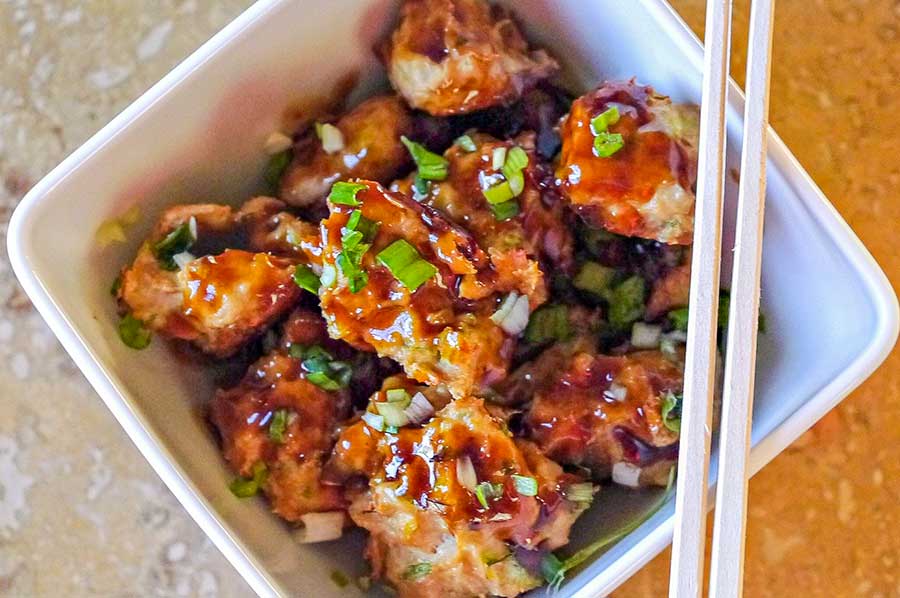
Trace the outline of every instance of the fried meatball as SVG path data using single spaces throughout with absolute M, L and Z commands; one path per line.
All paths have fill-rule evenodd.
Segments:
M 550 168 L 536 155 L 534 147 L 534 133 L 529 132 L 509 141 L 501 141 L 485 134 L 472 134 L 468 136 L 473 145 L 468 149 L 456 143 L 445 152 L 444 157 L 448 163 L 446 180 L 423 182 L 424 194 L 415 188 L 415 174 L 394 183 L 391 188 L 413 196 L 419 201 L 438 209 L 450 220 L 471 232 L 481 246 L 487 248 L 494 261 L 524 251 L 529 260 L 541 260 L 550 266 L 567 270 L 571 267 L 573 240 L 564 220 L 562 203 L 550 180 Z M 527 166 L 522 170 L 524 181 L 523 189 L 513 200 L 516 204 L 516 214 L 509 217 L 499 217 L 485 195 L 485 190 L 495 185 L 502 185 L 506 180 L 501 171 L 502 164 L 494 165 L 494 156 L 497 151 L 508 157 L 512 149 L 517 147 L 524 150 L 528 160 Z
M 165 212 L 131 265 L 123 271 L 117 296 L 123 308 L 149 328 L 166 337 L 188 341 L 215 357 L 226 357 L 234 353 L 244 344 L 261 333 L 295 304 L 301 292 L 292 279 L 296 261 L 238 249 L 227 249 L 218 253 L 222 245 L 231 247 L 236 226 L 232 208 L 216 205 L 184 205 L 171 208 Z M 201 257 L 188 252 L 196 251 Z
M 682 374 L 680 367 L 656 351 L 637 352 L 621 356 L 608 356 L 574 349 L 565 366 L 560 367 L 563 347 L 541 358 L 551 359 L 556 373 L 537 386 L 533 399 L 525 413 L 524 423 L 528 437 L 534 441 L 543 454 L 561 464 L 579 465 L 590 469 L 596 480 L 608 478 L 616 465 L 621 463 L 638 477 L 633 485 L 664 485 L 677 454 L 677 433 L 667 427 L 662 414 L 663 401 L 668 393 L 681 394 Z
M 370 532 L 366 553 L 375 576 L 395 586 L 401 597 L 514 596 L 540 585 L 542 580 L 525 570 L 516 557 L 516 551 L 551 550 L 567 542 L 570 527 L 588 503 L 566 500 L 566 489 L 583 481 L 541 455 L 530 443 L 513 439 L 502 424 L 490 416 L 480 399 L 465 398 L 452 401 L 421 427 L 401 427 L 396 433 L 380 432 L 361 421 L 342 432 L 332 460 L 344 471 L 354 471 L 368 479 L 368 485 L 354 496 L 348 513 L 356 524 Z M 376 396 L 374 402 L 386 400 Z
M 626 236 L 636 236 L 671 244 L 690 245 L 692 238 L 698 135 L 698 109 L 694 106 L 673 105 L 667 97 L 656 95 L 652 88 L 638 85 L 633 80 L 628 82 L 609 82 L 576 100 L 561 126 L 562 150 L 557 176 L 562 192 L 575 210 L 592 225 Z M 621 135 L 623 145 L 604 158 L 594 144 L 608 135 Z M 607 125 L 592 125 L 592 120 L 614 108 L 618 113 L 618 119 L 612 114 Z M 606 127 L 604 131 L 595 130 L 596 126 Z
M 318 294 L 331 336 L 397 361 L 410 377 L 427 384 L 445 384 L 455 397 L 463 397 L 504 377 L 517 338 L 527 322 L 527 315 L 545 299 L 546 290 L 534 264 L 523 255 L 499 263 L 483 250 L 469 233 L 445 219 L 440 213 L 401 194 L 388 192 L 375 182 L 341 183 L 355 189 L 355 195 L 344 203 L 330 202 L 331 216 L 322 224 L 323 244 L 323 284 Z M 504 305 L 511 307 L 509 316 L 498 325 L 491 317 Z M 348 230 L 351 218 L 358 219 L 356 232 Z M 363 240 L 355 234 L 365 229 L 368 236 Z M 393 261 L 387 254 L 400 251 Z
M 518 27 L 501 8 L 491 6 L 483 0 L 406 0 L 401 9 L 400 23 L 382 52 L 393 88 L 412 106 L 434 115 L 461 114 L 494 106 L 511 104 L 537 82 L 558 72 L 558 64 L 542 50 L 530 50 Z
M 330 342 L 322 318 L 315 312 L 298 308 L 286 322 L 281 343 L 249 368 L 242 381 L 234 388 L 218 391 L 210 406 L 210 418 L 221 436 L 225 458 L 237 475 L 251 478 L 254 467 L 261 462 L 268 472 L 262 489 L 269 499 L 274 512 L 288 521 L 297 522 L 306 513 L 345 509 L 343 489 L 337 485 L 324 483 L 321 479 L 322 465 L 333 447 L 338 423 L 349 415 L 349 390 L 328 391 L 310 381 L 301 359 L 292 356 L 291 345 L 312 346 Z
M 333 182 L 349 177 L 365 178 L 387 184 L 409 165 L 409 155 L 400 140 L 401 136 L 410 134 L 413 123 L 408 110 L 397 96 L 383 95 L 369 99 L 339 118 L 334 124 L 342 138 L 342 147 L 325 149 L 321 140 L 311 130 L 295 144 L 293 160 L 281 180 L 279 197 L 291 205 L 304 208 L 323 206 L 325 198 Z

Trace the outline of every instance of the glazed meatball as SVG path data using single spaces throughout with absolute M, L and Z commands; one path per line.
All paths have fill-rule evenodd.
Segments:
M 670 244 L 691 244 L 693 228 L 694 190 L 696 178 L 698 111 L 695 106 L 673 105 L 667 97 L 656 95 L 652 89 L 632 82 L 611 82 L 577 99 L 561 126 L 563 146 L 557 176 L 562 192 L 576 211 L 592 225 L 621 235 L 642 237 Z
M 545 300 L 546 292 L 538 268 L 523 255 L 500 263 L 494 262 L 469 233 L 444 218 L 439 212 L 402 194 L 389 192 L 373 181 L 336 184 L 329 203 L 332 215 L 322 224 L 323 274 L 319 297 L 331 336 L 397 361 L 411 378 L 433 385 L 445 384 L 455 397 L 463 397 L 504 377 L 516 340 L 526 326 L 528 314 Z M 338 189 L 348 194 L 337 198 Z
M 366 554 L 372 565 L 374 576 L 393 585 L 401 597 L 515 596 L 541 584 L 541 579 L 520 564 L 517 554 L 551 550 L 565 543 L 574 520 L 587 507 L 591 493 L 589 484 L 586 503 L 565 498 L 575 484 L 584 485 L 580 478 L 563 472 L 560 467 L 541 455 L 530 443 L 512 439 L 501 422 L 491 417 L 480 399 L 465 398 L 452 401 L 422 426 L 405 426 L 395 432 L 379 431 L 364 420 L 346 429 L 340 436 L 332 461 L 342 470 L 367 477 L 369 483 L 353 497 L 349 512 L 354 522 L 370 533 Z M 387 400 L 382 392 L 372 398 L 374 405 Z
M 442 180 L 416 182 L 416 173 L 392 185 L 392 189 L 399 190 L 438 210 L 453 222 L 470 231 L 481 246 L 487 248 L 492 260 L 516 259 L 523 251 L 529 260 L 541 261 L 550 266 L 567 270 L 571 267 L 573 240 L 564 220 L 562 203 L 551 181 L 550 169 L 537 155 L 534 148 L 534 133 L 525 133 L 510 141 L 500 141 L 488 135 L 472 133 L 450 147 L 444 154 L 447 165 L 447 176 Z M 499 206 L 490 202 L 492 188 L 500 190 L 508 183 L 502 169 L 523 156 L 527 163 L 521 170 L 522 186 L 520 191 Z
M 511 104 L 537 82 L 556 73 L 559 65 L 542 50 L 531 51 L 516 25 L 502 9 L 491 6 L 483 0 L 407 0 L 402 4 L 400 22 L 384 49 L 384 58 L 392 85 L 411 106 L 435 115 L 461 114 L 493 106 Z
M 122 307 L 151 329 L 168 338 L 189 341 L 205 352 L 217 357 L 226 357 L 236 352 L 241 346 L 261 333 L 295 304 L 302 290 L 292 280 L 296 261 L 239 249 L 221 249 L 221 245 L 232 246 L 230 239 L 238 229 L 231 207 L 215 205 L 184 205 L 171 208 L 165 212 L 131 265 L 123 271 L 117 295 Z
M 318 136 L 311 130 L 295 144 L 293 160 L 281 180 L 279 197 L 291 205 L 304 208 L 323 207 L 325 198 L 333 182 L 349 177 L 365 178 L 387 184 L 409 164 L 409 155 L 400 140 L 401 136 L 410 134 L 413 122 L 408 110 L 400 99 L 392 94 L 371 98 L 339 118 L 332 126 L 338 130 L 336 141 L 333 133 L 323 133 Z M 326 136 L 332 138 L 323 143 Z
M 350 395 L 346 388 L 334 388 L 311 376 L 309 365 L 298 348 L 320 347 L 333 356 L 335 350 L 327 336 L 324 321 L 317 313 L 299 308 L 288 318 L 280 344 L 249 368 L 242 381 L 234 388 L 218 391 L 210 406 L 210 418 L 221 436 L 225 458 L 236 474 L 247 478 L 252 477 L 255 469 L 262 463 L 267 473 L 262 489 L 269 499 L 274 512 L 288 521 L 299 522 L 305 513 L 344 510 L 343 489 L 338 485 L 323 483 L 321 477 L 322 467 L 334 443 L 338 423 L 349 415 Z
M 556 372 L 538 385 L 532 401 L 525 413 L 524 423 L 528 435 L 546 456 L 561 464 L 577 465 L 590 469 L 595 479 L 601 480 L 613 475 L 614 480 L 631 485 L 665 485 L 672 465 L 677 455 L 677 427 L 663 415 L 664 402 L 681 394 L 682 369 L 659 352 L 651 351 L 633 353 L 621 356 L 609 356 L 573 349 L 565 367 L 560 367 L 565 348 L 560 347 L 541 358 L 551 360 Z

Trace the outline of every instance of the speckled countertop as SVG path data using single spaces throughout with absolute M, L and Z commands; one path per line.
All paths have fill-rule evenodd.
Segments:
M 16 284 L 4 253 L 0 261 L 0 596 L 250 596 L 250 590 L 168 492 L 61 349 Z M 900 353 L 895 349 L 884 366 L 865 384 L 751 481 L 746 596 L 900 596 Z M 0 0 L 0 239 L 5 247 L 6 222 L 17 201 L 40 177 L 247 5 L 249 0 L 81 0 Z M 895 288 L 900 287 L 900 258 L 896 238 L 900 223 L 900 1 L 893 0 L 780 0 L 777 5 L 771 118 L 776 129 L 886 270 Z M 619 598 L 665 595 L 669 556 L 664 553 L 614 594 Z M 748 0 L 736 0 L 735 73 L 743 73 Z M 673 3 L 696 30 L 702 29 L 704 0 L 678 0 Z

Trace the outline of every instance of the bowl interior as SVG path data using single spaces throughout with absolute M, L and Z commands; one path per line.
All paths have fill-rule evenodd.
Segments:
M 364 571 L 361 533 L 327 545 L 299 546 L 261 500 L 238 501 L 226 488 L 230 478 L 201 412 L 213 389 L 208 372 L 183 363 L 159 340 L 140 353 L 126 348 L 117 337 L 115 308 L 107 290 L 120 267 L 129 261 L 163 207 L 178 202 L 239 202 L 260 189 L 264 138 L 278 127 L 285 112 L 323 101 L 351 75 L 358 78 L 360 94 L 383 82 L 383 75 L 370 50 L 394 19 L 395 3 L 388 0 L 300 0 L 262 3 L 223 32 L 108 127 L 36 189 L 18 226 L 18 251 L 34 279 L 27 285 L 52 326 L 144 453 L 221 548 L 259 592 L 313 593 L 323 597 L 346 596 L 357 588 L 338 588 L 328 577 L 337 568 L 352 577 Z M 810 205 L 810 189 L 798 189 L 793 162 L 771 159 L 762 285 L 768 332 L 760 337 L 753 438 L 758 443 L 852 364 L 877 334 L 879 311 L 857 260 L 824 224 L 821 208 Z M 569 80 L 585 89 L 604 79 L 634 76 L 681 101 L 700 101 L 700 54 L 692 39 L 657 1 L 509 0 L 510 4 L 533 38 L 567 63 Z M 609 591 L 623 576 L 621 557 L 632 570 L 663 544 L 647 548 L 646 540 L 663 528 L 673 510 L 671 501 L 651 519 L 575 575 L 563 586 L 559 596 L 573 596 L 591 580 L 591 589 Z M 657 492 L 604 491 L 575 530 L 573 548 L 618 527 L 657 500 Z M 102 221 L 121 214 L 138 205 L 143 218 L 129 232 L 128 243 L 100 249 L 93 235 Z M 731 94 L 729 168 L 737 168 L 740 131 L 740 96 Z M 729 177 L 727 221 L 733 213 L 737 184 Z

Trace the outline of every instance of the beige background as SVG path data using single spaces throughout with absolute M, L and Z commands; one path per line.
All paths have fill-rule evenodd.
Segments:
M 16 285 L 4 253 L 0 259 L 0 596 L 248 596 L 251 592 L 163 486 L 74 367 Z M 900 353 L 896 349 L 880 371 L 751 482 L 746 596 L 900 596 Z M 6 221 L 19 198 L 40 177 L 247 5 L 249 0 L 88 0 L 0 1 L 0 240 L 5 244 Z M 771 113 L 774 126 L 886 270 L 895 288 L 900 287 L 900 117 L 900 3 L 895 0 L 778 0 Z M 669 558 L 663 554 L 614 594 L 618 597 L 661 596 L 665 591 Z M 737 0 L 734 72 L 743 77 L 748 0 Z M 702 28 L 703 0 L 677 0 L 675 4 L 696 31 Z

